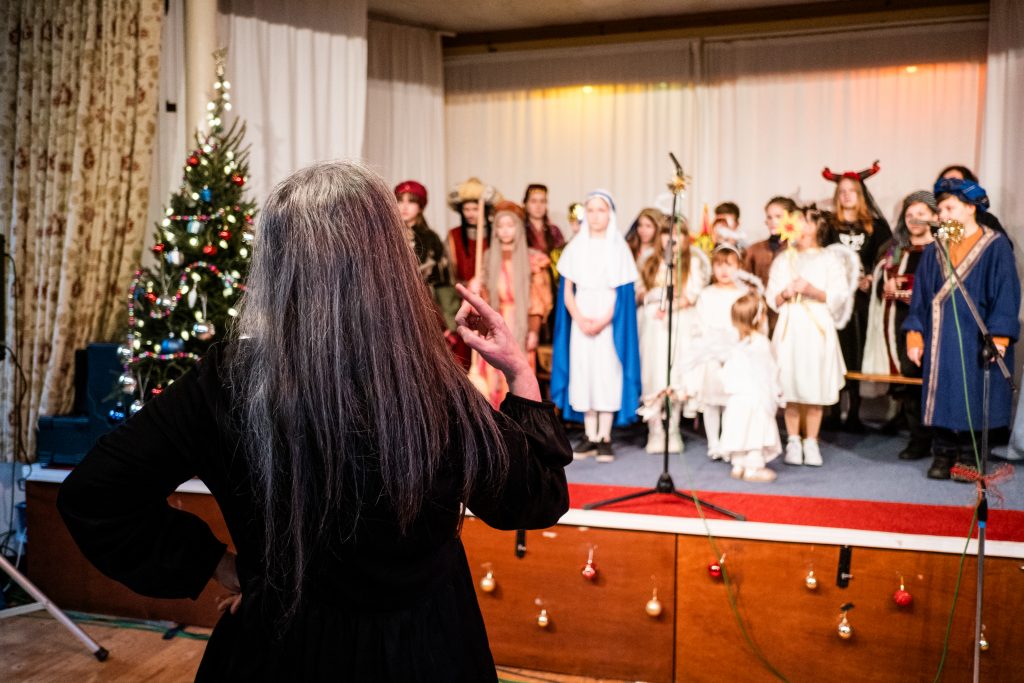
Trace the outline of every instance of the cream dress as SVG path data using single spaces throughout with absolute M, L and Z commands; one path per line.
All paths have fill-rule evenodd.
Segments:
M 771 340 L 780 371 L 783 395 L 785 402 L 824 406 L 838 403 L 840 390 L 844 387 L 846 370 L 836 330 L 836 321 L 843 318 L 851 293 L 845 265 L 832 250 L 816 248 L 800 252 L 794 251 L 781 252 L 772 263 L 765 294 L 768 305 L 778 312 L 779 317 Z M 776 307 L 776 298 L 798 276 L 826 294 L 824 302 L 797 297 Z
M 662 309 L 662 300 L 668 294 L 665 290 L 667 267 L 663 262 L 659 268 L 654 287 L 646 294 L 639 316 L 639 331 L 643 398 L 647 399 L 665 388 L 668 356 L 668 319 L 667 312 L 659 319 L 658 314 Z M 697 314 L 693 304 L 686 307 L 678 307 L 673 312 L 673 332 L 672 336 L 673 352 L 672 386 L 682 392 L 685 388 L 684 355 L 696 332 Z M 710 278 L 707 260 L 691 254 L 689 271 L 684 293 L 688 301 L 695 303 Z
M 719 451 L 727 456 L 742 456 L 754 451 L 760 451 L 766 463 L 781 453 L 781 443 L 776 417 L 777 410 L 783 403 L 779 369 L 775 361 L 770 341 L 762 334 L 754 333 L 736 344 L 729 353 L 721 372 L 722 385 L 727 398 L 723 415 Z
M 706 406 L 724 406 L 728 400 L 720 376 L 726 353 L 738 340 L 738 333 L 731 321 L 731 309 L 734 302 L 749 291 L 745 285 L 724 286 L 713 284 L 702 290 L 695 306 L 696 321 L 692 352 L 699 358 L 694 372 L 688 374 L 687 381 L 690 393 L 694 395 L 701 410 Z

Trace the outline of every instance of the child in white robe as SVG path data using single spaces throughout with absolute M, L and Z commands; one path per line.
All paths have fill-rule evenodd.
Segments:
M 703 357 L 695 372 L 690 375 L 695 385 L 690 389 L 703 416 L 709 459 L 720 460 L 724 458 L 719 443 L 722 411 L 728 398 L 722 386 L 721 371 L 725 359 L 723 353 L 738 340 L 736 330 L 732 323 L 731 310 L 734 302 L 748 292 L 748 288 L 740 283 L 736 276 L 740 263 L 740 255 L 736 248 L 727 244 L 717 246 L 712 256 L 713 283 L 702 290 L 696 302 L 696 337 L 693 341 L 694 352 Z
M 645 420 L 648 426 L 647 453 L 662 454 L 665 448 L 664 409 L 664 392 L 668 378 L 669 353 L 667 296 L 668 268 L 664 255 L 669 236 L 669 227 L 663 227 L 660 233 L 659 248 L 646 262 L 640 273 L 646 292 L 638 313 L 643 397 Z M 689 236 L 684 225 L 675 243 L 676 261 L 675 303 L 672 319 L 672 371 L 670 388 L 673 394 L 669 416 L 668 451 L 674 453 L 682 452 L 684 446 L 679 425 L 681 412 L 685 412 L 686 376 L 683 357 L 695 333 L 696 313 L 694 306 L 702 289 L 707 285 L 710 277 L 710 264 L 705 254 L 699 249 L 691 249 Z
M 583 415 L 585 438 L 573 451 L 578 458 L 596 454 L 598 462 L 610 462 L 615 459 L 610 437 L 613 423 L 624 425 L 635 421 L 640 385 L 634 284 L 638 275 L 632 254 L 617 226 L 613 201 L 605 191 L 593 191 L 584 203 L 585 215 L 580 231 L 562 253 L 558 265 L 561 277 L 564 306 L 571 321 L 566 359 L 556 352 L 554 358 L 552 393 L 555 403 L 566 412 L 566 408 Z M 567 391 L 561 391 L 561 380 L 556 384 L 556 375 L 561 378 L 568 369 Z M 561 329 L 556 319 L 556 343 Z
M 722 385 L 727 398 L 722 420 L 722 430 L 719 445 L 720 454 L 732 464 L 731 477 L 750 482 L 767 483 L 776 480 L 777 473 L 765 466 L 782 451 L 776 416 L 779 407 L 784 405 L 778 367 L 775 361 L 769 340 L 762 332 L 765 327 L 767 309 L 760 294 L 751 291 L 735 301 L 731 308 L 731 318 L 740 340 L 730 351 L 721 372 Z
M 768 305 L 780 314 L 771 339 L 780 371 L 785 404 L 785 422 L 788 435 L 784 459 L 786 464 L 820 466 L 822 462 L 818 439 L 824 407 L 839 402 L 839 390 L 844 386 L 846 369 L 836 330 L 849 320 L 855 283 L 851 284 L 844 248 L 821 248 L 830 230 L 828 214 L 809 207 L 792 214 L 793 230 L 798 235 L 795 248 L 791 246 L 777 256 L 772 264 L 765 294 Z

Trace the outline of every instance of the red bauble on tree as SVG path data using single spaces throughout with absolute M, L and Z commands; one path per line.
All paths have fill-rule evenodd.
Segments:
M 165 245 L 162 243 L 157 243 L 152 246 L 151 249 L 154 253 L 158 254 L 162 253 L 165 249 Z
M 196 155 L 191 155 L 187 160 L 188 166 L 194 167 L 198 165 L 200 161 Z
M 242 186 L 245 182 L 245 178 L 242 176 L 237 174 L 233 174 L 231 178 L 232 182 L 238 186 Z
M 203 245 L 202 251 L 205 255 L 210 256 L 214 255 L 217 251 L 217 249 L 214 245 L 210 244 Z

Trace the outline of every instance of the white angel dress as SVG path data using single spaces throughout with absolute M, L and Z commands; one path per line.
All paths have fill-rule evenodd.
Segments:
M 847 324 L 852 308 L 853 292 L 844 255 L 833 249 L 812 248 L 802 251 L 788 250 L 779 254 L 772 264 L 765 294 L 768 305 L 780 314 L 771 340 L 780 371 L 783 395 L 785 402 L 824 406 L 835 404 L 844 385 L 846 369 L 839 343 L 837 328 Z M 826 294 L 824 303 L 799 295 L 777 307 L 776 298 L 798 276 Z
M 727 352 L 738 340 L 738 332 L 732 323 L 731 312 L 733 303 L 749 291 L 747 286 L 739 284 L 728 286 L 713 284 L 702 290 L 696 304 L 696 335 L 688 352 L 689 363 L 695 370 L 686 375 L 687 392 L 694 396 L 701 411 L 707 406 L 724 406 L 728 398 L 722 385 L 720 374 Z
M 663 302 L 666 292 L 667 265 L 663 262 L 659 269 L 654 286 L 645 296 L 639 315 L 639 327 L 642 387 L 645 403 L 666 387 L 668 355 L 668 317 Z M 671 386 L 679 392 L 684 391 L 684 356 L 697 331 L 697 314 L 694 304 L 710 278 L 710 263 L 705 255 L 694 250 L 691 254 L 687 281 L 682 293 L 692 305 L 684 307 L 677 307 L 673 312 L 672 329 L 673 361 Z
M 733 346 L 721 371 L 722 386 L 728 398 L 724 409 L 719 449 L 728 460 L 735 462 L 741 457 L 756 451 L 762 454 L 765 464 L 778 456 L 782 449 L 776 416 L 778 409 L 784 405 L 779 370 L 768 337 L 755 332 Z

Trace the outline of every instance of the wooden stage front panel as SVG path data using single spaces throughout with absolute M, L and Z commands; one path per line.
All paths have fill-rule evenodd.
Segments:
M 651 681 L 775 681 L 745 643 L 729 605 L 724 582 L 709 575 L 708 564 L 716 559 L 707 537 L 566 525 L 528 533 L 524 559 L 514 557 L 514 532 L 495 531 L 476 518 L 466 518 L 463 536 L 495 659 L 499 665 L 597 677 Z M 751 637 L 774 666 L 792 682 L 838 680 L 877 682 L 933 681 L 937 669 L 959 565 L 958 555 L 853 547 L 849 587 L 836 587 L 839 546 L 722 538 L 716 541 L 735 589 L 738 610 Z M 62 608 L 128 617 L 167 620 L 199 626 L 213 626 L 218 618 L 214 600 L 223 590 L 211 582 L 198 601 L 146 599 L 99 574 L 76 549 L 55 508 L 57 484 L 27 482 L 29 530 L 28 576 Z M 1020 654 L 1024 649 L 1024 630 L 1018 625 L 1024 609 L 1024 567 L 1020 559 L 988 558 L 983 612 L 990 649 L 982 654 L 982 680 L 1024 683 Z M 976 562 L 967 557 L 942 681 L 971 680 Z M 205 519 L 221 539 L 229 538 L 213 497 L 205 494 L 175 493 L 169 500 Z M 852 639 L 842 641 L 837 634 L 840 606 L 851 602 Z M 655 586 L 664 610 L 659 618 L 648 617 L 644 608 Z M 913 604 L 901 609 L 892 599 L 902 575 Z M 592 546 L 598 573 L 593 583 L 580 574 Z M 478 586 L 490 565 L 497 589 L 485 594 Z M 816 592 L 806 589 L 805 577 L 812 568 L 819 582 Z M 545 630 L 536 625 L 541 608 L 546 609 L 551 623 Z
M 515 532 L 497 532 L 476 518 L 466 518 L 463 535 L 495 661 L 502 665 L 599 677 L 664 682 L 673 680 L 672 658 L 676 612 L 674 608 L 676 544 L 674 535 L 559 525 L 549 530 L 527 532 L 526 553 L 522 560 L 514 557 Z M 664 612 L 656 619 L 644 610 L 656 586 Z M 478 583 L 490 565 L 498 587 L 491 593 L 482 592 Z M 581 574 L 592 546 L 598 574 L 592 582 Z M 537 626 L 537 615 L 546 608 L 551 622 L 547 628 Z

